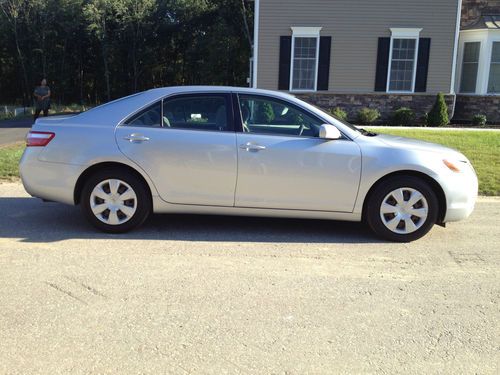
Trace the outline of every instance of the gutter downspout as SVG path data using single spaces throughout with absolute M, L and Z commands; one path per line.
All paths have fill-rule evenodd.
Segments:
M 257 79 L 258 63 L 259 41 L 259 27 L 260 5 L 260 0 L 255 0 L 254 17 L 254 32 L 253 55 L 253 77 L 252 87 L 257 89 Z
M 458 56 L 458 48 L 460 31 L 461 15 L 462 4 L 462 0 L 458 0 L 457 8 L 456 25 L 455 39 L 454 48 L 454 52 L 452 64 L 451 83 L 450 88 L 450 92 L 453 96 L 453 100 L 452 111 L 450 118 L 451 119 L 453 118 L 455 113 L 456 99 L 455 82 L 456 84 L 456 72 Z

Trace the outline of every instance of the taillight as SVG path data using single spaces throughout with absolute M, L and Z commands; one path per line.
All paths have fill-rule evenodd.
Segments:
M 51 132 L 29 131 L 26 137 L 26 146 L 29 147 L 41 147 L 45 146 L 55 137 L 55 133 Z

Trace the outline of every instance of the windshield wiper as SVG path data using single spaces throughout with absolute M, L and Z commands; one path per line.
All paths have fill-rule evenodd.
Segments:
M 358 129 L 363 135 L 368 136 L 376 136 L 379 134 L 372 132 L 368 131 L 362 128 L 358 128 Z

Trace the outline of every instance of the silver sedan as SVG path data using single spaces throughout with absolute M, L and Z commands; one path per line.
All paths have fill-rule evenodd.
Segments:
M 355 128 L 292 96 L 277 92 L 243 88 L 201 87 L 171 87 L 151 90 L 114 101 L 75 116 L 38 119 L 27 137 L 27 146 L 20 164 L 21 177 L 27 193 L 43 199 L 81 206 L 84 214 L 95 227 L 108 232 L 124 232 L 142 224 L 151 213 L 185 213 L 284 217 L 358 221 L 364 220 L 377 235 L 393 241 L 412 241 L 426 234 L 435 225 L 468 218 L 474 207 L 478 186 L 476 174 L 468 159 L 459 152 L 439 145 L 385 135 L 379 135 Z

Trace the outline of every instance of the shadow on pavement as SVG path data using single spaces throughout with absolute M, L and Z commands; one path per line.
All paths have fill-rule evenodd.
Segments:
M 99 232 L 87 224 L 79 208 L 56 203 L 44 203 L 35 198 L 0 198 L 0 238 L 19 238 L 24 242 L 52 242 L 70 239 L 132 239 L 155 240 L 194 241 L 251 242 L 302 243 L 380 243 L 363 224 L 322 220 L 276 219 L 272 218 L 239 217 L 165 214 L 154 215 L 141 227 L 131 232 L 118 235 Z

